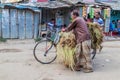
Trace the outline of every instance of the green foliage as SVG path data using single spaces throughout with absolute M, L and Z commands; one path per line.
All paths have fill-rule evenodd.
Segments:
M 0 42 L 6 42 L 7 40 L 7 39 L 0 37 Z
M 43 38 L 39 37 L 35 39 L 34 38 L 35 42 L 38 42 L 39 41 Z

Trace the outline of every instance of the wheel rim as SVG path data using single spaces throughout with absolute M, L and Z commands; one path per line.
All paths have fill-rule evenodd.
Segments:
M 37 44 L 36 45 L 34 49 L 34 56 L 36 60 L 43 64 L 47 64 L 53 62 L 56 58 L 57 57 L 56 54 L 56 50 L 54 46 L 51 46 L 51 43 L 47 41 L 47 44 L 46 41 L 47 40 L 43 41 L 42 41 Z M 47 51 L 48 51 L 48 53 L 44 53 Z

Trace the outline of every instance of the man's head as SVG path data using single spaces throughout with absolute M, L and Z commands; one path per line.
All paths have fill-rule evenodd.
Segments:
M 79 14 L 78 10 L 73 10 L 71 14 L 71 17 L 74 21 L 75 18 L 79 17 Z
M 55 22 L 55 19 L 51 19 L 51 21 L 54 25 Z
M 120 22 L 120 19 L 118 19 L 118 22 Z
M 97 19 L 100 18 L 100 12 L 96 12 L 95 15 L 96 20 Z
M 115 24 L 115 20 L 112 20 L 112 23 Z

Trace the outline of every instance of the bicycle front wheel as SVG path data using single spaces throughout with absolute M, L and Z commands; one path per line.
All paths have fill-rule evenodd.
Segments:
M 42 40 L 36 44 L 33 51 L 34 56 L 37 61 L 43 64 L 48 64 L 52 62 L 56 59 L 57 56 L 55 47 L 52 43 L 51 41 L 47 40 Z

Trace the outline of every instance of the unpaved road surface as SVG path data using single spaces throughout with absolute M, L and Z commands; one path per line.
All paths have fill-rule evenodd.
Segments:
M 66 68 L 62 65 L 56 62 L 46 65 L 41 64 L 36 61 L 33 56 L 33 48 L 35 44 L 34 40 L 9 40 L 5 43 L 0 43 L 0 80 L 120 80 L 120 41 L 108 42 L 104 42 L 103 44 L 104 48 L 103 48 L 102 52 L 97 54 L 96 57 L 93 62 L 94 64 L 94 72 L 90 73 L 84 73 L 83 71 L 75 72 L 72 71 Z

